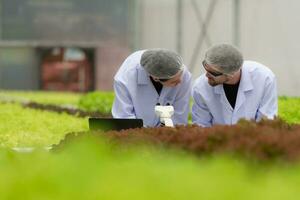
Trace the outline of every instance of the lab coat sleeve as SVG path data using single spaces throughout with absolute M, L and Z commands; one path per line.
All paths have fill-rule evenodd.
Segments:
M 203 127 L 211 127 L 212 125 L 212 116 L 208 108 L 199 92 L 195 90 L 195 87 L 192 92 L 193 101 L 192 112 L 192 119 L 193 123 Z
M 259 107 L 258 110 L 256 118 L 256 121 L 258 121 L 263 118 L 272 119 L 277 115 L 278 109 L 278 101 L 277 90 L 276 79 L 274 76 L 271 80 L 271 78 L 267 79 L 266 85 L 262 99 Z
M 188 122 L 188 116 L 190 108 L 191 87 L 191 76 L 192 75 L 188 74 L 187 75 L 183 82 L 182 83 L 181 82 L 182 86 L 173 104 L 174 108 L 174 114 L 172 117 L 173 123 L 179 125 L 186 125 Z
M 114 118 L 136 118 L 136 115 L 135 115 L 133 103 L 129 93 L 128 90 L 124 84 L 119 81 L 114 80 L 114 88 L 115 96 L 113 105 L 112 110 L 112 114 Z

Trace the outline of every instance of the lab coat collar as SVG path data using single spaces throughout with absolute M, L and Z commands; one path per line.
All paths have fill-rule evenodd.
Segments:
M 253 83 L 251 79 L 251 75 L 250 70 L 249 72 L 246 68 L 242 68 L 242 74 L 240 84 L 240 86 L 243 92 L 244 92 L 248 91 L 253 90 Z
M 222 94 L 223 90 L 223 84 L 221 84 L 214 87 L 214 93 L 218 94 Z
M 149 84 L 150 79 L 148 73 L 144 70 L 142 66 L 139 65 L 137 68 L 137 72 L 138 78 L 137 76 L 137 81 L 139 85 L 145 85 Z
M 253 90 L 253 83 L 251 79 L 251 76 L 250 71 L 246 70 L 248 69 L 242 68 L 241 80 L 240 81 L 240 86 L 239 86 L 241 91 L 244 92 L 248 91 Z M 214 92 L 217 94 L 222 94 L 224 89 L 223 88 L 223 84 L 221 84 L 214 87 Z
M 253 90 L 253 84 L 251 79 L 251 75 L 250 71 L 246 71 L 248 70 L 244 68 L 242 68 L 242 75 L 241 79 L 238 93 L 236 101 L 235 110 L 239 110 L 239 108 L 243 105 L 246 100 L 246 95 L 245 93 L 249 91 Z
M 236 101 L 235 110 L 237 110 L 242 106 L 246 99 L 246 97 L 245 92 L 253 90 L 253 83 L 251 79 L 251 72 L 244 68 L 242 68 L 242 73 L 239 87 Z M 228 107 L 228 109 L 232 110 L 232 109 L 225 95 L 225 90 L 224 92 L 223 84 L 221 84 L 214 87 L 214 93 L 217 94 L 221 94 L 221 101 L 224 106 Z

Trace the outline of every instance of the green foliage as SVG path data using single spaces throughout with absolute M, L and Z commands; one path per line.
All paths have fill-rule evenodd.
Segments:
M 42 146 L 46 146 L 57 143 L 62 139 L 66 133 L 77 131 L 84 131 L 88 129 L 87 119 L 78 118 L 65 114 L 60 114 L 49 112 L 22 108 L 19 104 L 4 104 L 0 103 L 0 147 L 11 147 Z
M 84 110 L 89 111 L 97 111 L 103 113 L 111 113 L 111 110 L 114 98 L 114 93 L 112 92 L 103 92 L 95 91 L 97 92 L 92 92 L 88 93 L 80 98 L 78 105 L 78 107 Z
M 287 167 L 282 164 L 271 166 L 265 166 L 239 161 L 229 156 L 222 156 L 198 159 L 181 152 L 171 151 L 162 151 L 162 149 L 147 148 L 142 146 L 123 149 L 108 144 L 104 141 L 87 140 L 68 145 L 63 151 L 55 153 L 49 153 L 41 151 L 28 154 L 21 154 L 9 151 L 0 151 L 0 199 L 59 199 L 101 199 L 105 200 L 124 199 L 143 199 L 147 200 L 160 199 L 216 199 L 268 200 L 297 199 L 299 195 L 300 166 L 296 165 Z
M 107 143 L 104 138 L 98 141 L 87 139 L 67 145 L 62 151 L 50 153 L 42 150 L 27 154 L 18 153 L 2 148 L 0 152 L 0 199 L 113 199 L 226 199 L 254 199 L 258 200 L 297 199 L 299 195 L 300 165 L 296 163 L 291 166 L 286 166 L 282 164 L 268 166 L 247 162 L 233 157 L 220 155 L 198 159 L 189 154 L 172 150 L 165 150 L 157 147 L 143 146 L 130 147 L 126 148 Z M 87 120 L 66 115 L 27 109 L 15 104 L 0 104 L 0 147 L 45 146 L 58 143 L 68 132 L 88 131 Z M 88 110 L 110 112 L 113 99 L 113 93 L 101 93 L 95 92 L 86 95 L 80 99 L 80 107 Z M 289 122 L 300 123 L 299 104 L 299 98 L 283 98 L 279 99 L 279 116 Z M 40 97 L 32 92 L 31 100 L 46 103 L 71 104 L 78 104 L 78 99 L 59 97 L 53 93 L 53 98 L 41 93 Z
M 279 117 L 289 123 L 300 123 L 300 98 L 298 97 L 289 97 L 281 96 L 283 97 L 279 97 L 278 105 L 279 109 Z
M 65 92 L 61 92 L 41 91 L 14 91 L 0 90 L 0 101 L 1 99 L 2 98 L 9 97 L 13 98 L 18 101 L 18 100 L 23 101 L 33 101 L 39 103 L 47 104 L 64 105 L 70 105 L 77 106 L 79 100 L 82 95 L 82 94 L 77 93 Z
M 50 92 L 40 91 L 36 92 L 20 91 L 8 91 L 0 90 L 0 98 L 9 96 L 20 100 L 30 100 L 35 102 L 47 104 L 66 105 L 71 105 L 79 107 L 81 109 L 92 112 L 97 111 L 103 113 L 110 113 L 113 102 L 114 96 L 114 92 L 103 92 L 97 91 L 88 93 L 84 95 L 75 93 L 57 92 Z M 278 98 L 279 113 L 279 117 L 283 119 L 289 123 L 300 123 L 300 97 L 289 97 L 283 96 Z M 189 123 L 192 123 L 191 116 L 189 113 Z M 192 100 L 191 103 L 192 106 Z

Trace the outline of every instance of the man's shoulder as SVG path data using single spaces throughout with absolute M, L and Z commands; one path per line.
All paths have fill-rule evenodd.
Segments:
M 248 72 L 253 76 L 259 76 L 267 78 L 274 78 L 275 76 L 271 69 L 264 65 L 258 62 L 252 61 L 246 60 L 248 61 L 244 61 L 243 65 L 242 70 L 246 70 Z
M 145 50 L 139 50 L 129 55 L 123 63 L 114 77 L 115 81 L 120 81 L 129 80 L 133 78 L 133 76 L 136 76 L 137 74 L 137 69 L 142 66 L 140 66 L 140 60 L 142 55 Z
M 206 90 L 210 88 L 207 79 L 208 78 L 204 75 L 206 74 L 203 74 L 199 76 L 194 82 L 193 87 L 193 91 L 201 91 Z
M 120 69 L 117 73 L 114 78 L 115 81 L 119 82 L 128 83 L 133 81 L 137 78 L 138 72 L 137 73 L 138 69 L 137 71 L 138 66 L 132 66 L 134 67 L 129 67 L 123 70 Z
M 193 80 L 192 79 L 192 75 L 189 70 L 184 64 L 183 66 L 183 78 L 189 81 Z
M 146 50 L 138 50 L 134 52 L 129 55 L 128 58 L 139 58 L 140 59 L 142 55 Z
M 146 51 L 144 50 L 138 50 L 140 51 L 136 51 L 129 55 L 125 60 L 120 69 L 125 68 L 123 69 L 127 69 L 136 68 L 138 64 L 139 65 L 140 65 L 140 61 L 142 54 Z

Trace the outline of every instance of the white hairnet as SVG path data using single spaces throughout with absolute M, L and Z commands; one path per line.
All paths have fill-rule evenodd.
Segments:
M 205 60 L 207 64 L 216 65 L 220 67 L 224 73 L 230 73 L 236 71 L 241 68 L 241 67 L 243 63 L 243 57 L 241 53 L 235 46 L 228 44 L 219 44 L 213 46 L 208 49 L 205 56 Z
M 140 63 L 149 74 L 158 78 L 167 79 L 171 78 L 175 75 L 183 68 L 182 59 L 178 54 L 172 51 L 164 49 L 151 49 L 145 51 L 142 56 L 141 59 Z

